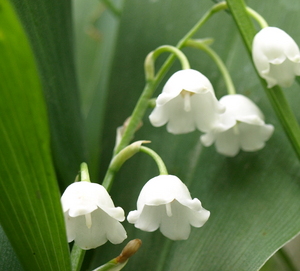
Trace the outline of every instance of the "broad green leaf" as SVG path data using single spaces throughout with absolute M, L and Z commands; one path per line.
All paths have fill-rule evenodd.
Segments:
M 35 0 L 11 0 L 15 7 L 24 26 L 30 40 L 38 66 L 39 72 L 41 76 L 41 81 L 47 105 L 51 136 L 51 143 L 53 158 L 61 187 L 65 187 L 75 179 L 80 163 L 87 159 L 87 154 L 84 150 L 84 135 L 83 137 L 84 126 L 81 115 L 81 110 L 79 104 L 79 96 L 74 61 L 74 43 L 72 27 L 72 17 L 71 0 L 60 1 L 52 0 L 37 1 Z
M 151 147 L 159 153 L 165 161 L 171 174 L 175 174 L 188 184 L 193 197 L 199 197 L 204 207 L 211 211 L 211 217 L 203 228 L 193 229 L 190 238 L 186 241 L 169 241 L 158 232 L 152 233 L 145 233 L 124 222 L 128 235 L 128 239 L 139 238 L 144 242 L 141 249 L 129 262 L 125 269 L 132 270 L 206 270 L 250 271 L 259 269 L 268 258 L 300 231 L 300 193 L 299 180 L 300 174 L 299 163 L 260 84 L 230 13 L 223 12 L 214 16 L 202 30 L 197 33 L 196 38 L 214 37 L 215 42 L 212 46 L 220 55 L 229 69 L 238 92 L 247 96 L 257 103 L 264 113 L 267 121 L 275 126 L 275 132 L 262 151 L 251 153 L 242 152 L 234 158 L 227 158 L 217 153 L 213 147 L 205 148 L 199 143 L 199 132 L 175 136 L 167 133 L 165 128 L 152 128 L 146 116 L 143 125 L 136 135 L 136 139 L 152 140 Z M 103 129 L 103 147 L 101 173 L 105 172 L 113 149 L 116 128 L 130 115 L 144 85 L 143 60 L 150 51 L 163 44 L 175 45 L 180 38 L 192 27 L 214 2 L 193 0 L 183 4 L 182 0 L 164 1 L 152 1 L 126 0 L 121 18 L 116 50 L 110 80 Z M 141 153 L 125 164 L 118 175 L 111 192 L 116 205 L 123 207 L 127 213 L 136 208 L 136 200 L 140 190 L 146 181 L 158 173 L 153 161 Z M 300 23 L 298 14 L 300 9 L 292 0 L 278 1 L 277 6 L 270 0 L 263 1 L 253 0 L 246 3 L 265 16 L 270 25 L 276 25 L 291 34 L 299 44 L 300 39 L 294 26 Z M 214 63 L 202 52 L 187 48 L 185 50 L 191 62 L 192 68 L 199 70 L 209 78 L 214 86 L 218 98 L 227 93 L 224 83 Z M 99 266 L 117 253 L 120 247 L 107 244 L 99 249 L 91 268 Z M 284 91 L 294 110 L 299 102 L 298 85 Z M 173 71 L 179 68 L 178 64 L 174 64 Z M 297 117 L 300 117 L 299 111 L 295 111 Z M 280 17 L 285 13 L 285 21 Z M 157 62 L 162 63 L 163 56 Z
M 22 28 L 9 2 L 5 0 L 0 0 L 0 87 L 1 91 L 0 108 L 0 128 L 1 132 L 0 141 L 1 150 L 0 155 L 1 166 L 0 171 L 0 222 L 25 271 L 26 270 L 70 270 L 69 254 L 62 212 L 61 208 L 59 191 L 54 172 L 50 150 L 50 140 L 45 105 L 40 83 L 32 52 Z M 16 270 L 17 263 L 11 263 L 12 270 Z M 1 256 L 1 261 L 12 260 L 7 258 Z
M 299 234 L 298 236 L 281 249 L 273 256 L 272 256 L 260 270 L 261 271 L 284 271 L 299 270 L 300 266 L 299 256 L 298 258 L 300 248 L 299 239 Z

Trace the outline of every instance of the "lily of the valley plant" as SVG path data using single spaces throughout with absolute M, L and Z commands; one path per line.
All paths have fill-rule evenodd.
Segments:
M 35 263 L 35 269 L 46 270 L 44 262 L 58 261 L 56 267 L 48 270 L 71 270 L 117 271 L 123 269 L 137 250 L 151 247 L 155 254 L 145 251 L 136 254 L 133 270 L 144 269 L 150 263 L 150 270 L 245 270 L 236 268 L 235 263 L 251 258 L 250 271 L 258 270 L 269 257 L 300 232 L 300 218 L 298 224 L 283 220 L 281 215 L 298 216 L 297 174 L 279 170 L 277 187 L 269 180 L 262 190 L 258 181 L 269 176 L 261 170 L 270 169 L 269 173 L 275 174 L 266 158 L 283 150 L 287 152 L 274 168 L 287 160 L 287 167 L 297 168 L 286 148 L 271 149 L 282 131 L 274 128 L 277 124 L 271 114 L 275 113 L 300 160 L 300 130 L 298 121 L 288 103 L 281 88 L 291 87 L 300 72 L 300 50 L 294 39 L 278 27 L 269 27 L 260 14 L 244 5 L 242 0 L 217 1 L 176 45 L 164 45 L 145 51 L 138 45 L 152 41 L 153 36 L 139 26 L 150 21 L 134 23 L 137 33 L 130 31 L 117 39 L 118 46 L 108 46 L 106 38 L 113 40 L 113 33 L 106 35 L 112 27 L 123 33 L 125 27 L 109 25 L 108 29 L 96 30 L 98 21 L 111 22 L 102 13 L 104 9 L 96 12 L 97 19 L 91 22 L 93 29 L 84 34 L 101 48 L 101 71 L 96 68 L 91 77 L 100 74 L 106 77 L 86 85 L 81 76 L 84 98 L 81 104 L 73 94 L 77 79 L 72 65 L 75 58 L 70 54 L 70 70 L 55 70 L 69 51 L 50 40 L 56 35 L 48 35 L 49 28 L 39 26 L 39 22 L 48 21 L 47 13 L 57 1 L 37 1 L 42 3 L 36 4 L 32 1 L 12 1 L 14 6 L 9 9 L 9 0 L 0 0 L 0 62 L 2 117 L 0 121 L 1 158 L 0 181 L 0 219 L 7 236 L 26 271 L 30 265 L 16 244 L 16 233 L 26 244 L 26 255 Z M 212 38 L 198 38 L 198 30 L 215 14 L 222 10 L 229 11 L 226 18 L 233 16 L 249 52 L 253 75 L 248 76 L 249 66 L 237 59 L 235 53 L 226 48 L 227 67 L 214 47 L 223 49 L 227 43 L 216 46 L 219 36 L 211 32 Z M 139 49 L 131 51 L 138 55 L 143 52 L 144 61 L 145 85 L 141 91 L 136 68 L 128 75 L 123 60 L 126 55 L 131 65 L 143 66 L 123 48 L 129 45 Z M 72 24 L 61 26 L 66 18 L 58 17 L 71 13 L 58 3 L 60 13 L 53 13 L 54 22 L 60 22 L 56 32 L 71 43 L 71 34 L 64 31 Z M 39 49 L 34 57 L 28 47 L 18 44 L 20 32 L 29 30 L 30 41 Z M 114 5 L 114 1 L 102 1 L 120 22 L 132 21 L 131 13 L 123 15 Z M 275 220 L 261 222 L 264 216 L 282 205 L 289 196 L 296 197 L 286 205 L 294 211 L 280 209 Z M 257 76 L 274 111 L 268 110 L 263 97 L 258 95 L 260 88 L 251 86 L 252 76 Z M 125 1 L 126 8 L 135 2 L 136 9 L 149 5 L 154 9 L 166 1 Z M 105 258 L 113 246 L 124 242 L 128 238 L 132 239 L 120 254 Z M 263 256 L 249 253 L 249 248 L 262 239 L 266 250 Z M 134 91 L 141 92 L 132 112 L 129 116 L 125 104 L 135 95 Z M 156 165 L 141 165 L 136 153 L 148 155 Z M 118 47 L 114 65 L 109 64 L 111 56 L 105 55 L 106 49 Z M 53 82 L 60 86 L 70 83 L 70 96 L 60 93 Z M 204 52 L 210 57 L 218 69 L 206 68 L 211 62 L 201 57 Z M 220 249 L 226 241 L 233 252 L 222 259 L 225 248 Z M 139 40 L 140 32 L 149 38 L 139 44 L 131 44 L 131 39 Z M 88 88 L 99 84 L 103 89 L 92 96 Z M 127 160 L 133 158 L 132 172 L 126 176 Z M 161 66 L 156 60 L 164 53 L 169 55 Z M 260 25 L 260 30 L 243 25 L 252 23 L 253 19 Z M 241 74 L 231 78 L 235 66 L 240 66 Z M 90 165 L 94 179 L 91 183 L 85 158 Z M 15 28 L 19 19 L 27 21 L 23 27 Z M 41 6 L 45 9 L 37 17 L 32 14 Z M 243 77 L 237 89 L 233 81 L 239 76 Z M 105 124 L 117 132 L 115 143 L 111 132 Z M 46 96 L 38 82 L 32 82 L 40 76 Z M 109 74 L 110 69 L 126 75 L 126 79 L 118 74 Z M 291 185 L 280 195 L 286 184 L 284 175 Z M 223 24 L 218 28 L 232 36 L 231 29 L 222 29 Z M 157 14 L 153 17 L 153 23 L 158 18 L 169 19 Z M 284 232 L 284 237 L 276 239 L 278 231 Z M 99 96 L 105 101 L 97 108 Z M 82 162 L 80 171 L 72 170 Z M 17 6 L 19 16 L 12 16 Z M 244 174 L 251 167 L 250 178 Z M 71 116 L 74 112 L 78 113 L 76 121 Z M 253 157 L 258 158 L 256 165 L 252 165 Z M 203 266 L 207 256 L 213 258 Z M 154 151 L 160 145 L 161 155 Z M 80 64 L 90 62 L 78 58 Z M 34 60 L 38 60 L 39 65 L 36 70 Z M 45 57 L 49 48 L 54 51 Z M 290 223 L 290 228 L 280 228 Z M 247 23 L 246 16 L 253 17 Z M 106 90 L 114 91 L 106 96 Z M 32 65 L 25 62 L 28 57 Z M 50 129 L 48 130 L 47 109 Z M 166 29 L 174 28 L 172 23 Z M 238 252 L 244 241 L 245 246 Z
M 178 57 L 182 64 L 182 69 L 174 73 L 167 81 L 155 101 L 155 106 L 149 117 L 151 124 L 156 127 L 166 125 L 167 131 L 173 134 L 184 134 L 199 130 L 201 143 L 207 147 L 215 143 L 216 150 L 219 154 L 232 157 L 236 156 L 240 151 L 251 152 L 261 150 L 274 132 L 274 126 L 265 122 L 263 113 L 251 99 L 244 95 L 235 93 L 235 89 L 225 65 L 213 50 L 209 48 L 207 44 L 201 44 L 201 40 L 196 40 L 186 43 L 205 51 L 214 59 L 223 76 L 229 92 L 218 100 L 215 94 L 214 88 L 208 78 L 198 71 L 190 68 L 187 58 L 179 49 L 171 46 L 161 46 L 146 56 L 145 67 L 147 82 L 154 83 L 156 79 L 154 72 L 155 59 L 163 52 L 172 52 Z M 161 158 L 152 150 L 141 146 L 145 141 L 140 141 L 134 152 L 130 152 L 128 148 L 119 148 L 124 142 L 129 143 L 142 116 L 138 111 L 141 106 L 139 102 L 133 114 L 123 127 L 119 128 L 114 155 L 103 184 L 110 189 L 115 173 L 123 164 L 127 160 L 139 150 L 148 154 L 155 160 L 161 174 L 149 180 L 143 187 L 137 199 L 137 209 L 129 212 L 127 220 L 137 228 L 147 232 L 155 232 L 158 228 L 164 236 L 172 240 L 187 240 L 191 231 L 191 226 L 198 228 L 202 227 L 210 217 L 210 212 L 203 208 L 201 202 L 196 198 L 192 199 L 189 189 L 177 176 L 169 175 Z M 105 187 L 98 184 L 81 181 L 71 184 L 61 197 L 69 242 L 74 240 L 77 245 L 83 249 L 95 248 L 102 245 L 108 240 L 114 244 L 121 243 L 126 237 L 126 233 L 121 223 L 124 219 L 124 211 L 119 207 L 115 207 Z M 275 85 L 286 87 L 292 84 L 296 75 L 300 75 L 300 55 L 298 47 L 291 37 L 281 30 L 275 27 L 264 27 L 255 37 L 253 41 L 253 60 L 260 76 L 266 80 L 270 89 Z M 141 97 L 143 102 L 144 96 L 150 97 L 155 89 L 147 86 Z M 102 266 L 104 268 L 111 263 L 118 264 L 113 260 Z M 115 266 L 116 270 L 123 268 L 124 264 L 120 267 Z M 144 103 L 144 110 L 150 101 Z
M 217 55 L 210 48 L 206 50 L 216 62 L 222 73 L 226 82 L 229 94 L 217 99 L 214 89 L 208 78 L 198 71 L 190 68 L 187 58 L 176 48 L 165 46 L 150 53 L 146 60 L 146 77 L 154 80 L 154 59 L 165 50 L 174 52 L 183 64 L 183 69 L 176 72 L 168 79 L 155 102 L 155 107 L 149 117 L 151 124 L 156 127 L 167 125 L 167 131 L 173 134 L 185 134 L 197 130 L 201 133 L 200 138 L 202 144 L 208 148 L 214 143 L 218 153 L 227 156 L 234 157 L 241 151 L 252 152 L 262 149 L 273 133 L 274 129 L 273 125 L 264 123 L 264 115 L 257 105 L 249 98 L 241 94 L 236 94 L 228 71 Z M 167 174 L 160 158 L 152 151 L 144 149 L 157 163 L 162 174 L 153 178 L 144 185 L 137 200 L 137 209 L 128 213 L 127 221 L 142 231 L 152 232 L 159 229 L 164 236 L 172 240 L 186 240 L 190 236 L 191 226 L 198 228 L 203 226 L 210 216 L 210 212 L 204 209 L 198 199 L 193 199 L 186 185 L 176 176 Z M 126 233 L 120 222 L 124 220 L 124 211 L 119 207 L 115 207 L 107 191 L 103 186 L 87 182 L 78 182 L 69 186 L 62 197 L 62 202 L 66 223 L 69 242 L 74 240 L 83 249 L 94 248 L 103 244 L 108 240 L 114 243 L 121 243 L 126 237 Z M 269 88 L 275 85 L 286 86 L 291 86 L 295 76 L 300 74 L 300 57 L 299 50 L 295 42 L 283 31 L 274 27 L 264 27 L 255 37 L 253 43 L 253 59 L 258 72 L 267 82 Z M 131 124 L 130 118 L 125 125 L 119 130 L 116 146 L 116 151 Z M 132 156 L 124 149 L 120 155 L 116 152 L 116 157 L 122 157 L 120 165 Z M 201 46 L 200 42 L 195 41 L 199 48 L 209 48 Z

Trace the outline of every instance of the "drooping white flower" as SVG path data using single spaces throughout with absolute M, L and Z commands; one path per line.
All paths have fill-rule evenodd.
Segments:
M 215 142 L 216 149 L 220 153 L 227 156 L 235 156 L 239 151 L 241 149 L 245 151 L 256 151 L 263 148 L 265 146 L 265 142 L 270 138 L 274 130 L 273 125 L 265 124 L 263 114 L 257 106 L 248 98 L 239 94 L 227 95 L 222 97 L 220 101 L 226 108 L 225 113 L 221 115 L 219 125 L 206 134 L 202 135 L 201 138 L 202 143 L 206 146 L 210 146 Z
M 159 228 L 163 235 L 173 240 L 185 240 L 189 237 L 190 231 L 190 225 L 197 227 L 203 226 L 210 216 L 210 212 L 203 208 L 200 201 L 196 198 L 192 199 L 187 187 L 178 177 L 171 175 L 160 175 L 149 180 L 142 189 L 138 198 L 137 205 L 137 210 L 130 212 L 127 218 L 127 220 L 138 228 L 145 231 L 152 232 Z
M 152 125 L 157 127 L 162 126 L 167 123 L 167 131 L 174 134 L 180 134 L 194 131 L 196 128 L 204 132 L 208 131 L 214 124 L 219 114 L 224 112 L 224 108 L 219 103 L 215 96 L 213 88 L 209 80 L 202 74 L 195 70 L 187 69 L 178 71 L 171 76 L 165 85 L 162 92 L 158 97 L 156 101 L 156 106 L 150 115 L 149 118 Z
M 89 249 L 98 247 L 109 241 L 114 244 L 121 243 L 127 236 L 125 230 L 119 221 L 123 221 L 125 218 L 123 209 L 119 207 L 115 207 L 113 202 L 110 196 L 104 187 L 99 184 L 87 182 L 83 181 L 84 182 L 76 182 L 67 187 L 61 198 L 61 201 L 65 218 L 68 242 L 75 240 L 76 244 L 83 249 Z
M 295 78 L 295 75 L 300 75 L 300 54 L 298 46 L 295 42 L 287 33 L 280 29 L 275 27 L 266 27 L 259 31 L 254 38 L 252 48 L 252 57 L 257 70 L 261 77 L 267 81 L 269 89 L 270 88 L 276 85 L 283 87 L 289 87 L 293 82 Z

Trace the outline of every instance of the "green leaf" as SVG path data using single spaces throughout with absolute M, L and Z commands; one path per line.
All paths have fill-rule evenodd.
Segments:
M 1 257 L 0 266 L 0 270 L 8 270 L 21 271 L 23 270 L 20 263 L 17 258 L 12 247 L 1 226 L 0 227 L 0 253 Z
M 144 242 L 139 252 L 129 262 L 125 269 L 132 270 L 205 270 L 251 271 L 258 270 L 268 258 L 300 231 L 300 210 L 299 163 L 270 105 L 257 77 L 230 13 L 223 12 L 214 16 L 194 38 L 211 37 L 215 39 L 213 47 L 225 62 L 233 78 L 237 91 L 253 100 L 264 112 L 267 123 L 273 123 L 276 131 L 263 150 L 251 153 L 242 152 L 234 158 L 227 158 L 217 153 L 213 147 L 205 148 L 199 143 L 199 132 L 175 136 L 167 133 L 165 127 L 155 128 L 151 126 L 146 115 L 142 128 L 137 133 L 135 139 L 151 140 L 151 147 L 162 156 L 170 173 L 176 175 L 188 184 L 193 197 L 199 197 L 205 208 L 211 211 L 211 217 L 203 228 L 193 229 L 190 238 L 186 241 L 169 241 L 158 232 L 146 233 L 136 229 L 131 224 L 124 222 L 128 235 L 128 239 L 139 238 Z M 182 0 L 164 1 L 152 1 L 126 0 L 122 14 L 113 66 L 111 72 L 103 130 L 101 175 L 105 172 L 114 146 L 115 130 L 130 115 L 144 85 L 143 61 L 150 51 L 163 44 L 175 45 L 178 41 L 200 18 L 213 3 L 208 1 L 191 1 L 183 7 Z M 140 190 L 146 181 L 158 174 L 155 164 L 142 154 L 138 154 L 127 162 L 119 172 L 111 191 L 115 204 L 124 208 L 126 213 L 136 208 L 136 200 Z M 280 1 L 276 6 L 271 0 L 261 1 L 248 1 L 248 5 L 264 15 L 270 23 L 295 34 L 295 39 L 300 41 L 293 26 L 300 22 L 298 14 L 300 7 L 293 9 L 293 0 Z M 214 64 L 204 53 L 190 49 L 185 49 L 193 68 L 199 70 L 209 78 L 214 86 L 218 98 L 227 93 L 224 84 Z M 99 266 L 117 252 L 119 248 L 108 243 L 97 250 L 91 269 Z M 298 106 L 299 95 L 294 86 L 285 92 L 289 101 L 295 110 Z M 285 14 L 285 20 L 279 18 L 279 14 Z M 180 66 L 175 64 L 172 72 Z M 296 116 L 300 117 L 299 109 Z
M 84 126 L 81 114 L 78 89 L 74 61 L 74 45 L 72 23 L 72 12 L 70 0 L 61 1 L 51 0 L 37 2 L 36 0 L 11 0 L 14 5 L 31 43 L 41 77 L 41 81 L 47 105 L 51 137 L 51 143 L 53 158 L 61 188 L 64 188 L 75 179 L 80 163 L 87 160 L 87 153 L 85 153 L 84 138 Z
M 25 270 L 70 270 L 69 254 L 60 200 L 60 196 L 53 168 L 50 147 L 50 141 L 47 118 L 44 100 L 34 58 L 23 30 L 9 2 L 5 0 L 0 0 L 0 72 L 1 76 L 0 85 L 1 92 L 0 107 L 0 128 L 1 132 L 0 143 L 1 148 L 0 157 L 1 164 L 0 173 L 0 222 L 22 265 Z

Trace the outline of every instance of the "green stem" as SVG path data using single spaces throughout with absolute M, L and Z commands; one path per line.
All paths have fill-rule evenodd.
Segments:
M 82 249 L 74 243 L 72 248 L 71 255 L 71 263 L 72 271 L 80 271 L 81 267 L 85 254 L 85 250 Z M 87 164 L 85 163 L 81 163 L 80 167 L 79 180 L 82 181 L 90 182 L 90 178 Z
M 192 38 L 196 33 L 208 20 L 211 16 L 218 12 L 227 8 L 227 6 L 226 2 L 222 2 L 215 5 L 205 13 L 202 17 L 186 35 L 178 42 L 176 46 L 178 49 L 182 49 L 185 45 L 186 41 Z M 157 81 L 157 85 L 158 85 L 170 67 L 173 62 L 175 58 L 172 54 L 165 62 L 162 66 L 159 71 L 156 75 L 155 80 Z
M 115 4 L 110 0 L 101 0 L 110 11 L 117 17 L 121 17 L 122 12 L 121 11 L 121 10 L 117 8 Z
M 159 47 L 153 51 L 148 54 L 145 60 L 145 66 L 144 64 L 145 70 L 145 74 L 146 80 L 147 82 L 155 80 L 155 61 L 161 54 L 166 52 L 170 52 L 175 56 L 178 58 L 181 63 L 182 69 L 190 69 L 190 65 L 188 60 L 184 53 L 176 47 L 168 45 L 164 45 Z
M 268 27 L 268 24 L 264 18 L 258 13 L 254 10 L 248 7 L 246 7 L 246 9 L 247 13 L 259 23 L 262 29 L 263 28 Z
M 134 134 L 143 117 L 148 106 L 149 101 L 152 96 L 155 87 L 155 83 L 151 82 L 148 82 L 150 83 L 147 83 L 135 107 L 131 116 L 128 124 L 126 127 L 122 137 L 118 145 L 115 147 L 114 152 L 114 156 L 120 152 L 121 150 L 127 146 L 133 137 Z
M 174 53 L 168 57 L 168 58 L 164 63 L 155 76 L 153 80 L 148 81 L 134 109 L 130 119 L 129 123 L 126 128 L 122 138 L 118 145 L 115 149 L 114 154 L 115 155 L 126 146 L 128 145 L 132 138 L 140 122 L 143 117 L 148 106 L 149 100 L 152 96 L 156 88 L 160 82 L 171 66 L 175 59 Z M 227 8 L 226 2 L 222 2 L 215 5 L 208 11 L 204 15 L 195 25 L 177 44 L 176 48 L 180 49 L 183 48 L 186 41 L 190 39 L 209 18 L 218 11 L 223 10 Z
M 298 271 L 298 270 L 291 260 L 290 258 L 283 248 L 281 248 L 277 253 L 281 258 L 289 269 L 291 271 Z
M 265 81 L 258 75 L 260 79 L 268 98 L 277 116 L 283 127 L 286 134 L 290 141 L 299 160 L 300 160 L 300 128 L 298 122 L 287 101 L 280 87 L 276 86 L 272 88 L 268 89 Z M 228 5 L 235 21 L 243 38 L 246 47 L 251 58 L 252 48 L 252 42 L 256 32 L 252 23 L 248 15 L 245 4 L 243 0 L 227 0 Z M 255 72 L 256 70 L 254 66 Z
M 116 174 L 124 163 L 135 154 L 140 151 L 141 145 L 144 143 L 149 143 L 149 141 L 137 141 L 127 146 L 118 153 L 115 155 L 111 161 L 103 181 L 102 184 L 106 189 L 108 191 L 110 191 L 114 178 Z
M 72 248 L 71 255 L 71 265 L 72 271 L 80 271 L 81 267 L 85 254 L 86 251 L 81 249 L 75 242 Z
M 80 181 L 85 181 L 90 182 L 90 178 L 87 164 L 86 163 L 82 163 L 80 166 Z
M 152 157 L 153 159 L 156 163 L 158 167 L 159 171 L 161 175 L 167 175 L 168 173 L 165 165 L 163 161 L 159 155 L 156 152 L 149 148 L 140 145 L 145 141 L 137 141 L 126 147 L 117 154 L 112 160 L 109 166 L 105 176 L 102 185 L 107 189 L 105 190 L 110 191 L 116 174 L 121 167 L 125 162 L 126 161 L 136 153 L 140 151 L 145 153 Z
M 265 81 L 261 78 L 261 82 L 263 85 L 268 98 L 285 132 L 299 160 L 300 160 L 300 129 L 299 124 L 293 112 L 290 107 L 286 98 L 282 90 L 278 85 L 270 89 L 267 88 Z
M 153 53 L 153 58 L 156 59 L 160 54 L 165 52 L 169 52 L 173 53 L 173 55 L 177 57 L 181 63 L 182 69 L 190 69 L 190 65 L 188 60 L 184 53 L 179 49 L 176 47 L 168 45 L 164 45 L 157 48 Z
M 163 161 L 159 155 L 156 152 L 149 148 L 144 146 L 141 146 L 140 151 L 145 153 L 152 157 L 153 159 L 156 163 L 158 167 L 160 175 L 168 175 L 168 172 L 166 167 Z
M 215 51 L 206 44 L 205 41 L 197 40 L 189 40 L 186 42 L 186 46 L 189 46 L 203 50 L 205 52 L 211 57 L 218 67 L 223 77 L 229 94 L 236 94 L 235 88 L 230 75 L 223 61 L 222 60 Z

